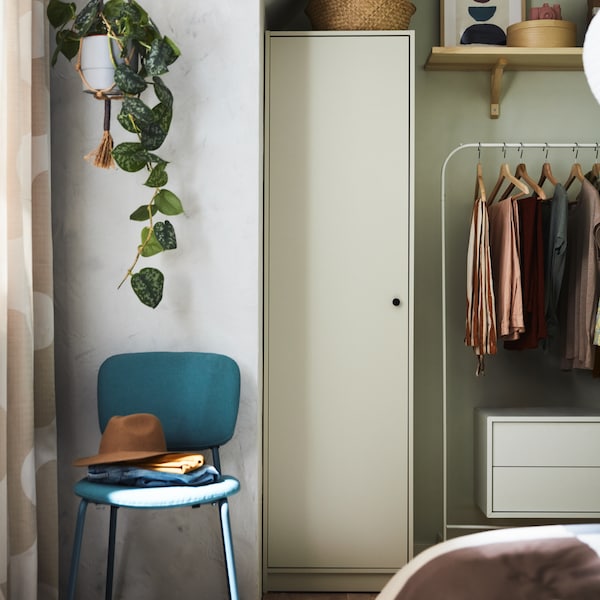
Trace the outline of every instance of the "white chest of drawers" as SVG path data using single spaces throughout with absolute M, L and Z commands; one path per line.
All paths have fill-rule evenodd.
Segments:
M 565 409 L 477 409 L 475 417 L 476 435 L 476 499 L 478 505 L 488 518 L 600 518 L 600 412 Z

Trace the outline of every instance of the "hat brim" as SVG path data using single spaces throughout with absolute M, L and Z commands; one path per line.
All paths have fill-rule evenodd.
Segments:
M 130 462 L 158 456 L 168 455 L 170 453 L 166 451 L 157 452 L 145 451 L 118 451 L 120 452 L 105 453 L 78 459 L 73 462 L 73 466 L 88 466 L 102 464 L 108 464 L 124 462 Z

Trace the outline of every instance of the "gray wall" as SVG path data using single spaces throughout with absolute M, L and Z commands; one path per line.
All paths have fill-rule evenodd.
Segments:
M 62 577 L 66 576 L 76 505 L 69 488 L 82 472 L 69 466 L 71 459 L 96 452 L 98 441 L 94 391 L 97 366 L 110 353 L 145 349 L 192 349 L 222 351 L 236 357 L 243 371 L 243 398 L 237 437 L 224 454 L 224 465 L 241 476 L 244 491 L 231 502 L 242 598 L 257 599 L 260 574 L 260 314 L 262 31 L 262 3 L 257 0 L 180 0 L 171 3 L 149 0 L 143 3 L 158 18 L 162 29 L 180 44 L 183 54 L 169 78 L 176 96 L 176 115 L 165 153 L 170 160 L 171 185 L 185 203 L 186 216 L 174 218 L 181 248 L 153 263 L 164 268 L 168 285 L 162 305 L 154 311 L 141 306 L 129 289 L 115 290 L 133 255 L 139 227 L 129 223 L 126 215 L 146 197 L 132 175 L 98 171 L 84 162 L 81 157 L 98 143 L 102 121 L 102 105 L 78 93 L 79 79 L 64 62 L 52 72 L 53 161 L 52 166 L 56 278 L 56 340 L 59 434 Z M 441 523 L 441 399 L 440 170 L 445 157 L 457 145 L 468 142 L 597 141 L 599 110 L 581 72 L 508 72 L 504 75 L 500 119 L 489 120 L 489 73 L 427 72 L 422 69 L 431 47 L 439 44 L 439 0 L 419 0 L 410 26 L 416 31 L 416 109 L 415 540 L 419 547 L 435 542 Z M 472 354 L 463 345 L 464 260 L 477 153 L 464 150 L 450 163 L 447 226 L 450 375 L 448 385 L 453 437 L 453 501 L 466 519 L 478 518 L 471 508 L 472 458 L 470 453 L 472 408 L 477 405 L 592 403 L 597 393 L 588 373 L 560 373 L 555 355 L 537 352 L 519 356 L 502 354 L 488 361 L 487 377 L 475 380 Z M 193 513 L 127 515 L 123 520 L 119 546 L 118 589 L 131 598 L 189 597 L 196 586 L 209 598 L 225 597 L 217 529 L 211 525 L 206 535 L 209 507 Z M 104 525 L 107 511 L 91 509 L 81 571 L 81 597 L 102 598 Z M 307 29 L 303 0 L 266 0 L 266 26 L 273 29 Z M 549 153 L 555 176 L 565 180 L 574 156 L 568 149 Z M 579 43 L 584 39 L 585 3 L 563 3 L 563 16 L 578 23 Z M 502 153 L 490 150 L 482 155 L 486 185 L 493 187 Z M 543 152 L 530 150 L 523 157 L 534 174 L 543 160 Z M 594 153 L 581 151 L 578 158 L 584 167 L 595 161 Z M 506 157 L 513 166 L 521 158 L 514 150 Z
M 583 72 L 506 72 L 503 81 L 500 119 L 489 119 L 489 73 L 435 72 L 422 70 L 432 46 L 439 45 L 439 2 L 435 0 L 419 1 L 411 25 L 416 31 L 416 240 L 415 267 L 415 543 L 425 545 L 434 542 L 441 525 L 441 435 L 441 303 L 440 174 L 442 164 L 449 152 L 463 142 L 596 142 L 600 137 L 600 110 L 589 90 Z M 448 409 L 451 438 L 449 475 L 452 506 L 450 516 L 468 523 L 480 520 L 479 512 L 472 508 L 472 428 L 473 408 L 478 405 L 505 406 L 523 405 L 592 404 L 597 396 L 597 386 L 588 373 L 566 373 L 559 371 L 556 353 L 533 351 L 512 354 L 503 351 L 487 361 L 487 375 L 476 379 L 473 353 L 463 345 L 466 248 L 478 152 L 465 150 L 451 159 L 448 165 L 446 211 L 448 327 Z M 481 154 L 487 190 L 494 186 L 503 157 L 500 150 L 484 150 Z M 575 157 L 572 150 L 553 150 L 548 154 L 555 176 L 564 182 Z M 585 3 L 563 3 L 563 18 L 577 22 L 578 43 L 582 45 L 585 28 Z M 522 157 L 533 177 L 538 176 L 545 154 L 540 150 L 527 150 Z M 597 160 L 593 151 L 580 151 L 578 159 L 584 169 Z M 519 151 L 507 152 L 507 160 L 514 167 L 520 160 Z M 569 192 L 571 199 L 577 191 L 575 183 Z

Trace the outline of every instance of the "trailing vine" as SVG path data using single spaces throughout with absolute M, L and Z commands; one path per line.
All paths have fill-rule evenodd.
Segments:
M 156 215 L 173 216 L 183 213 L 183 206 L 177 195 L 165 187 L 168 182 L 167 161 L 154 153 L 162 146 L 169 131 L 173 113 L 173 96 L 161 77 L 168 72 L 168 68 L 180 55 L 180 51 L 172 40 L 162 35 L 145 10 L 134 0 L 91 0 L 77 13 L 75 4 L 56 0 L 49 0 L 47 12 L 49 21 L 56 30 L 56 48 L 52 57 L 53 66 L 61 53 L 70 61 L 79 54 L 82 39 L 90 35 L 104 34 L 117 45 L 120 61 L 114 60 L 114 84 L 120 95 L 104 90 L 96 90 L 95 97 L 104 100 L 106 108 L 104 134 L 100 147 L 92 153 L 96 166 L 109 166 L 112 160 L 125 172 L 136 172 L 146 169 L 149 175 L 143 184 L 153 190 L 150 201 L 134 210 L 129 217 L 132 221 L 147 222 L 142 231 L 133 262 L 124 275 L 119 288 L 129 279 L 133 290 L 142 303 L 153 308 L 159 304 L 163 296 L 164 274 L 153 266 L 134 271 L 141 257 L 147 258 L 178 246 L 173 224 L 168 220 L 155 220 Z M 123 100 L 117 120 L 123 129 L 136 137 L 136 141 L 122 142 L 113 148 L 112 139 L 108 134 L 110 119 L 110 101 L 116 97 Z M 142 94 L 152 89 L 157 102 L 151 107 L 141 98 Z

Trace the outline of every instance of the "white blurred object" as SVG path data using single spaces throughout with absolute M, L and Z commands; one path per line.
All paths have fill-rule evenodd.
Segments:
M 600 16 L 596 13 L 589 25 L 585 36 L 583 48 L 583 68 L 590 88 L 598 103 L 600 103 Z

